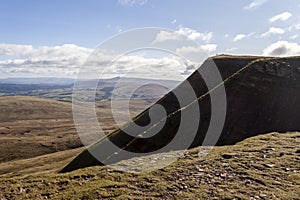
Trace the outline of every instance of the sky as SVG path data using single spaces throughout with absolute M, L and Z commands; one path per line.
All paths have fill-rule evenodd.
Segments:
M 209 0 L 191 0 L 187 1 L 181 0 L 112 0 L 108 1 L 92 0 L 51 0 L 46 1 L 30 0 L 2 0 L 0 6 L 0 78 L 13 77 L 76 77 L 82 66 L 92 52 L 104 42 L 133 29 L 149 27 L 156 27 L 173 30 L 172 33 L 164 31 L 157 32 L 154 43 L 162 43 L 167 40 L 175 42 L 183 36 L 189 40 L 197 43 L 199 47 L 184 46 L 174 51 L 175 54 L 181 54 L 196 53 L 201 50 L 206 52 L 208 56 L 220 54 L 280 56 L 287 56 L 300 55 L 300 0 Z M 178 75 L 184 77 L 188 76 L 195 68 L 189 68 L 179 57 L 172 54 L 157 54 L 146 50 L 125 55 L 120 58 L 118 64 L 109 68 L 105 66 L 112 61 L 118 54 L 101 54 L 97 61 L 97 68 L 90 68 L 100 73 L 106 69 L 108 77 L 123 75 L 132 70 L 138 77 L 156 70 L 156 78 L 171 79 Z M 171 68 L 175 73 L 172 77 L 167 73 Z M 130 40 L 121 43 L 128 44 L 136 41 Z M 161 78 L 158 74 L 164 74 Z M 114 48 L 118 48 L 118 44 Z

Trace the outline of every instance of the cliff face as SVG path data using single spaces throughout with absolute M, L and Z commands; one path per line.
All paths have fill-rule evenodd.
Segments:
M 300 58 L 283 58 L 279 59 L 262 61 L 254 64 L 234 78 L 234 80 L 230 81 L 225 85 L 227 97 L 227 111 L 225 125 L 221 136 L 217 145 L 233 144 L 244 139 L 258 134 L 270 132 L 274 130 L 281 132 L 291 131 L 300 129 L 300 107 L 299 103 L 300 97 Z M 231 65 L 237 63 L 229 59 L 214 59 L 220 70 L 224 75 Z
M 220 72 L 223 80 L 228 80 L 224 83 L 227 99 L 227 108 L 224 126 L 216 145 L 223 145 L 234 144 L 246 138 L 260 134 L 275 131 L 279 132 L 296 131 L 300 131 L 300 57 L 286 58 L 233 57 L 229 56 L 218 56 L 206 61 L 198 70 L 209 70 L 213 60 Z M 168 115 L 164 127 L 155 135 L 148 138 L 135 138 L 133 135 L 137 136 L 148 129 L 135 131 L 130 123 L 126 130 L 134 134 L 128 135 L 120 129 L 116 131 L 107 138 L 120 148 L 130 152 L 143 153 L 151 152 L 160 149 L 170 143 L 175 136 L 179 128 L 181 117 L 193 112 L 197 103 L 200 109 L 200 120 L 195 139 L 189 147 L 194 147 L 202 145 L 210 123 L 211 117 L 211 100 L 210 96 L 219 91 L 217 90 L 195 101 L 195 104 L 190 104 L 186 101 L 187 108 L 171 115 L 171 114 L 185 106 L 180 104 L 175 94 L 184 93 L 186 89 L 184 82 L 175 89 L 166 95 L 156 103 L 164 107 Z M 72 170 L 102 163 L 95 159 L 87 150 L 83 152 L 61 171 L 63 172 L 72 171 Z M 103 140 L 90 147 L 90 151 L 97 154 L 101 154 L 100 158 L 107 158 L 105 164 L 113 163 L 128 158 L 116 155 L 111 156 L 112 152 L 106 152 L 107 140 Z M 194 90 L 197 98 L 208 92 L 208 88 L 200 74 L 196 71 L 187 80 Z M 145 126 L 150 123 L 149 108 L 134 119 L 137 125 Z M 187 124 L 184 134 L 178 141 L 184 141 L 187 136 L 191 133 L 190 128 Z M 182 145 L 178 144 L 176 148 L 181 150 Z M 248 64 L 247 68 L 243 69 Z

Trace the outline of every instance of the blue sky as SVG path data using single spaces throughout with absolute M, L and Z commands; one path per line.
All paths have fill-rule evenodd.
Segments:
M 179 31 L 188 37 L 192 34 L 196 35 L 209 36 L 205 39 L 201 37 L 192 38 L 201 45 L 209 45 L 208 54 L 213 55 L 223 53 L 233 54 L 268 55 L 280 56 L 300 54 L 300 0 L 294 0 L 212 0 L 208 1 L 198 0 L 181 1 L 177 0 L 113 0 L 109 1 L 91 0 L 53 0 L 49 1 L 27 0 L 7 0 L 0 3 L 0 22 L 1 26 L 0 37 L 0 67 L 1 73 L 0 77 L 32 75 L 34 71 L 40 71 L 35 76 L 48 76 L 45 63 L 42 70 L 29 70 L 28 61 L 37 60 L 39 62 L 53 60 L 55 56 L 51 54 L 55 46 L 64 54 L 73 54 L 82 58 L 106 39 L 124 31 L 136 28 L 149 27 L 160 27 Z M 73 76 L 77 73 L 73 71 L 76 67 L 68 69 L 69 64 L 61 62 L 59 69 L 64 76 Z M 48 66 L 49 76 L 55 75 L 57 69 Z M 45 51 L 49 51 L 49 58 L 45 55 Z

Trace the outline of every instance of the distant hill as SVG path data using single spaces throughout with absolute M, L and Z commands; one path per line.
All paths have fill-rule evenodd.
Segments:
M 95 99 L 90 99 L 93 101 L 107 100 L 112 98 L 128 98 L 128 93 L 132 91 L 132 89 L 137 89 L 131 97 L 135 99 L 137 98 L 150 99 L 158 99 L 175 87 L 180 83 L 177 81 L 169 80 L 165 80 L 133 78 L 126 78 L 116 77 L 109 79 L 101 79 L 98 83 Z M 0 79 L 0 96 L 32 96 L 50 98 L 62 101 L 72 102 L 73 87 L 75 80 L 71 79 L 51 78 L 8 78 L 6 79 Z M 90 89 L 95 86 L 90 84 L 95 80 L 80 80 L 86 87 L 82 90 Z M 140 85 L 145 85 L 142 87 L 136 88 Z M 122 84 L 117 84 L 120 80 Z M 122 92 L 113 92 L 114 91 L 120 91 Z
M 247 138 L 260 134 L 274 131 L 283 132 L 300 130 L 300 71 L 299 67 L 300 63 L 300 57 L 282 58 L 253 57 L 249 56 L 232 56 L 223 55 L 207 59 L 199 69 L 201 71 L 209 70 L 212 65 L 216 64 L 223 78 L 227 97 L 227 109 L 225 123 L 219 139 L 216 145 L 223 145 L 234 144 Z M 216 89 L 209 91 L 202 76 L 196 71 L 184 82 L 156 103 L 164 107 L 168 115 L 166 122 L 161 130 L 154 136 L 147 138 L 141 138 L 136 136 L 146 133 L 151 133 L 153 127 L 139 131 L 141 132 L 134 131 L 134 125 L 130 124 L 125 127 L 127 131 L 132 130 L 130 135 L 119 129 L 109 135 L 108 139 L 121 149 L 132 152 L 152 152 L 165 146 L 174 138 L 179 127 L 182 113 L 186 114 L 193 113 L 193 105 L 198 104 L 200 108 L 200 114 L 201 118 L 196 137 L 190 147 L 197 147 L 203 143 L 211 118 L 211 95 L 218 95 L 219 89 L 218 85 L 223 83 L 215 83 Z M 114 163 L 123 159 L 119 153 L 109 152 L 106 151 L 107 139 L 99 141 L 88 149 L 84 151 L 62 170 L 62 172 L 72 171 L 79 168 L 103 164 L 90 154 L 90 151 L 101 154 L 101 157 L 106 158 L 106 163 Z M 186 89 L 184 83 L 188 82 L 193 88 L 198 98 L 193 101 L 185 107 L 180 106 L 174 94 L 179 93 L 184 94 Z M 149 108 L 134 119 L 137 124 L 146 126 L 149 122 Z M 188 124 L 184 127 L 185 133 L 179 141 L 184 141 L 187 136 L 191 133 L 191 128 Z M 159 119 L 156 119 L 158 123 L 154 126 L 158 126 L 163 122 Z M 176 148 L 180 149 L 182 144 L 178 144 Z
M 32 78 L 16 77 L 14 78 L 6 78 L 0 79 L 0 84 L 9 84 L 36 85 L 70 85 L 74 84 L 75 81 L 76 83 L 76 79 L 68 78 L 64 78 L 46 77 Z M 171 80 L 148 79 L 142 78 L 119 77 L 118 77 L 113 77 L 115 78 L 100 79 L 99 84 L 111 83 L 115 83 L 121 80 L 123 82 L 129 82 L 131 83 L 136 82 L 142 83 L 140 82 L 146 83 L 144 82 L 164 83 L 167 87 L 174 86 L 173 84 L 179 83 L 179 81 Z M 89 80 L 83 80 L 81 81 L 89 82 Z
M 71 119 L 72 115 L 71 104 L 57 101 L 49 99 L 32 97 L 17 96 L 15 97 L 0 97 L 0 122 L 13 122 L 17 120 L 32 120 L 53 119 Z

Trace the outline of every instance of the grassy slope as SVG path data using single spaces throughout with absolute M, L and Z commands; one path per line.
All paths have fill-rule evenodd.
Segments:
M 77 147 L 81 145 L 72 120 L 72 115 L 71 104 L 60 102 L 54 100 L 31 97 L 23 97 L 0 97 L 0 162 L 32 157 L 45 154 L 68 149 Z
M 15 97 L 0 97 L 0 163 L 8 161 L 28 158 L 65 150 L 72 149 L 82 146 L 74 125 L 72 111 L 72 104 L 58 101 L 52 99 L 48 99 L 33 97 L 13 96 Z M 97 116 L 103 130 L 106 133 L 110 132 L 116 128 L 110 109 L 110 101 L 101 101 L 96 104 L 99 109 L 97 109 Z M 131 100 L 132 110 L 132 116 L 140 112 L 151 103 L 146 100 L 139 99 Z M 120 110 L 118 115 L 121 115 L 124 111 Z
M 163 169 L 152 172 L 137 174 L 120 172 L 106 167 L 91 167 L 64 174 L 58 174 L 52 173 L 64 165 L 71 157 L 67 156 L 65 161 L 61 160 L 60 164 L 54 163 L 61 154 L 53 155 L 43 159 L 47 163 L 53 160 L 53 165 L 51 170 L 33 165 L 31 170 L 37 172 L 33 175 L 28 176 L 28 171 L 18 171 L 19 177 L 8 178 L 4 176 L 0 180 L 0 198 L 13 199 L 42 199 L 46 198 L 61 199 L 94 199 L 98 198 L 141 199 L 157 198 L 202 199 L 252 199 L 287 199 L 299 199 L 300 193 L 300 148 L 300 132 L 283 134 L 272 133 L 251 138 L 232 146 L 215 147 L 208 156 L 203 159 L 199 159 L 198 154 L 199 148 L 188 150 L 183 157 L 171 165 Z M 123 162 L 120 166 L 126 166 L 126 162 L 137 162 L 141 165 L 146 158 L 142 158 L 137 161 L 132 160 Z M 0 171 L 4 168 L 1 164 Z

